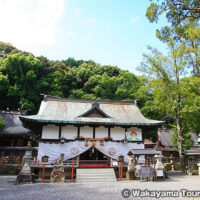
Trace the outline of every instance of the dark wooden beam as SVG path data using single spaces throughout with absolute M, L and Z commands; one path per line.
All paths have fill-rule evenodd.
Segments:
M 72 126 L 77 127 L 84 127 L 86 125 L 77 124 L 79 125 L 75 124 Z

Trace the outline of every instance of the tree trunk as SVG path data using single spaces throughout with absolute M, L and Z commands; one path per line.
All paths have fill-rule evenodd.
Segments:
M 183 175 L 186 173 L 184 160 L 184 156 L 182 146 L 182 135 L 181 122 L 179 112 L 177 112 L 176 119 L 177 127 L 178 137 L 177 141 L 178 145 L 179 156 L 180 158 L 181 170 Z
M 181 101 L 180 84 L 180 79 L 179 70 L 177 64 L 176 57 L 174 57 L 175 73 L 176 79 L 176 83 L 178 87 L 177 90 L 178 88 L 177 102 L 178 104 L 176 109 L 175 110 L 176 116 L 176 120 L 178 136 L 177 140 L 178 146 L 178 148 L 180 160 L 182 174 L 185 174 L 185 167 L 183 151 L 182 146 L 182 142 L 183 138 L 182 136 L 181 119 Z

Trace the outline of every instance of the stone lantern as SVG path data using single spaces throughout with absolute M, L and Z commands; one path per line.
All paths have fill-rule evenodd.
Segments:
M 30 165 L 30 161 L 32 157 L 32 151 L 33 149 L 29 142 L 27 146 L 23 149 L 25 149 L 25 155 L 23 157 L 24 164 L 18 176 L 17 177 L 16 182 L 17 184 L 24 183 L 31 183 L 32 181 L 31 169 Z

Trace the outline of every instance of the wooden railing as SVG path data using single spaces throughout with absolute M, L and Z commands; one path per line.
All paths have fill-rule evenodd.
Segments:
M 72 167 L 72 163 L 74 163 L 74 167 L 77 167 L 77 160 L 65 160 L 67 161 L 63 161 L 64 168 L 65 167 Z M 31 160 L 30 163 L 31 167 L 39 167 L 43 166 L 43 163 L 36 160 Z M 54 163 L 47 162 L 46 164 L 45 162 L 46 167 L 49 168 L 53 167 L 54 165 Z

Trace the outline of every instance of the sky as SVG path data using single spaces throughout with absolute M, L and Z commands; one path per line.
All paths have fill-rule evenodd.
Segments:
M 155 31 L 165 24 L 165 19 L 160 20 L 158 24 L 151 24 L 145 16 L 146 10 L 149 4 L 149 0 L 16 0 L 0 0 L 0 41 L 11 43 L 12 45 L 21 50 L 30 52 L 37 56 L 44 56 L 51 60 L 63 60 L 71 57 L 75 59 L 92 60 L 99 64 L 117 66 L 122 69 L 138 74 L 139 73 L 136 69 L 139 65 L 143 58 L 143 54 L 148 52 L 147 45 L 155 47 L 162 51 L 166 50 L 164 44 L 156 38 Z

